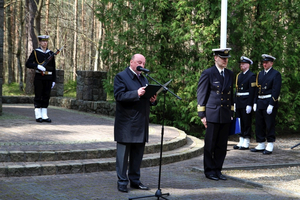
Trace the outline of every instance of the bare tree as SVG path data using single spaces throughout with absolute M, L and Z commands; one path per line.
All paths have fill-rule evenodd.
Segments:
M 77 20 L 78 0 L 75 0 L 74 3 L 74 31 L 73 48 L 73 81 L 77 80 L 76 79 L 77 63 Z
M 37 5 L 39 5 L 39 0 L 26 0 L 26 7 L 28 11 L 27 20 L 27 47 L 26 51 L 27 59 L 33 50 L 34 49 L 38 47 L 38 45 L 37 34 L 39 34 L 40 22 L 39 20 L 41 15 L 36 13 L 39 11 Z M 34 92 L 34 87 L 33 83 L 35 72 L 34 70 L 26 68 L 26 84 L 25 93 L 28 94 L 33 94 Z M 36 34 L 36 33 L 38 29 L 38 33 Z
M 23 30 L 23 24 L 24 24 L 22 8 L 23 8 L 23 1 L 20 1 L 19 3 L 19 7 L 18 11 L 19 16 L 18 17 L 20 21 L 19 31 L 17 32 L 18 34 L 18 39 L 16 40 L 17 52 L 16 51 L 17 64 L 19 79 L 19 88 L 22 92 L 24 90 L 23 77 L 23 69 L 21 59 L 21 53 L 22 49 L 21 48 L 23 44 L 22 40 Z

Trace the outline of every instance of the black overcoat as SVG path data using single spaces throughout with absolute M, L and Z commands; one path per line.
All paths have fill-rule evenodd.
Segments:
M 139 97 L 137 91 L 140 87 L 148 85 L 148 80 L 141 74 L 139 80 L 136 75 L 127 67 L 125 70 L 117 74 L 114 79 L 114 95 L 116 102 L 116 109 L 114 131 L 114 141 L 121 143 L 139 143 L 148 142 L 149 134 L 149 123 L 150 105 L 152 105 L 149 98 Z

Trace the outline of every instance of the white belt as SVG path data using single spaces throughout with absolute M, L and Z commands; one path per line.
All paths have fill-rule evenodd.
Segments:
M 258 98 L 263 99 L 267 98 L 271 98 L 273 96 L 270 94 L 266 95 L 258 95 Z
M 235 94 L 238 96 L 244 96 L 249 95 L 249 92 L 245 92 L 241 93 L 239 92 Z
M 48 71 L 44 71 L 43 74 L 46 75 L 52 75 L 52 72 Z M 37 70 L 36 69 L 36 73 L 41 73 L 41 71 Z

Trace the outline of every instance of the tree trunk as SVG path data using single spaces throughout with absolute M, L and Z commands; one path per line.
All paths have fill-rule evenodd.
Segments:
M 74 32 L 73 49 L 73 81 L 77 80 L 76 79 L 77 63 L 77 16 L 78 4 L 78 0 L 75 0 L 74 3 Z
M 7 54 L 7 66 L 8 76 L 7 83 L 10 84 L 13 82 L 13 33 L 13 27 L 12 23 L 13 19 L 12 12 L 11 13 L 12 8 L 10 8 L 14 5 L 10 4 L 6 7 L 7 18 L 6 16 L 6 28 L 7 44 L 8 50 L 6 56 Z
M 21 48 L 23 44 L 22 42 L 23 28 L 24 23 L 23 18 L 23 10 L 22 12 L 23 5 L 23 1 L 20 1 L 19 4 L 19 16 L 20 24 L 18 34 L 18 39 L 16 43 L 17 49 L 16 56 L 17 60 L 17 64 L 19 80 L 19 87 L 20 91 L 24 91 L 23 74 L 23 69 L 21 59 L 21 53 L 22 49 Z
M 0 117 L 2 114 L 2 89 L 3 79 L 2 75 L 3 67 L 3 40 L 4 36 L 3 32 L 4 16 L 4 0 L 0 0 Z
M 35 31 L 35 15 L 37 12 L 37 6 L 35 2 L 39 3 L 39 0 L 26 0 L 26 5 L 28 14 L 27 21 L 27 46 L 26 53 L 27 57 L 27 59 L 33 50 L 34 49 L 38 47 L 38 42 L 37 37 Z M 34 84 L 33 86 L 34 81 L 35 71 L 31 69 L 26 68 L 26 84 L 25 93 L 28 94 L 34 94 Z

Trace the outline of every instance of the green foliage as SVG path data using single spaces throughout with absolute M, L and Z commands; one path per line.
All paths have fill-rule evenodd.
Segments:
M 21 90 L 20 89 L 19 84 L 15 82 L 14 82 L 10 84 L 3 84 L 2 87 L 2 95 L 5 96 L 20 96 L 25 95 L 25 92 Z
M 63 96 L 66 97 L 76 98 L 76 91 L 77 85 L 77 81 L 73 81 L 72 80 L 68 81 L 68 82 L 64 84 L 64 92 Z
M 142 53 L 146 58 L 146 67 L 151 70 L 150 76 L 162 83 L 173 80 L 168 88 L 183 99 L 179 100 L 169 93 L 166 94 L 165 109 L 164 105 L 163 94 L 159 95 L 159 104 L 152 108 L 150 118 L 153 123 L 161 123 L 164 109 L 165 111 L 165 124 L 175 126 L 187 131 L 197 127 L 200 134 L 204 131 L 197 113 L 197 103 L 196 92 L 198 80 L 202 71 L 213 65 L 213 58 L 211 49 L 219 47 L 221 4 L 220 0 L 189 1 L 183 0 L 174 1 L 162 0 L 139 0 L 135 1 L 113 0 L 102 0 L 97 11 L 99 20 L 103 23 L 105 31 L 105 37 L 100 46 L 102 46 L 101 53 L 102 59 L 108 70 L 108 78 L 105 83 L 105 88 L 109 96 L 113 96 L 113 80 L 115 75 L 129 65 L 130 57 L 136 53 Z M 261 70 L 261 54 L 266 53 L 277 57 L 274 68 L 282 72 L 283 82 L 281 94 L 280 107 L 277 119 L 280 126 L 298 129 L 300 124 L 298 107 L 300 95 L 295 86 L 299 86 L 298 70 L 297 66 L 299 62 L 299 41 L 300 29 L 299 24 L 300 2 L 295 1 L 245 0 L 234 0 L 228 2 L 228 47 L 232 48 L 232 56 L 229 60 L 228 68 L 236 73 L 239 71 L 238 62 L 240 56 L 244 55 L 251 58 L 254 62 L 252 69 L 255 73 Z

